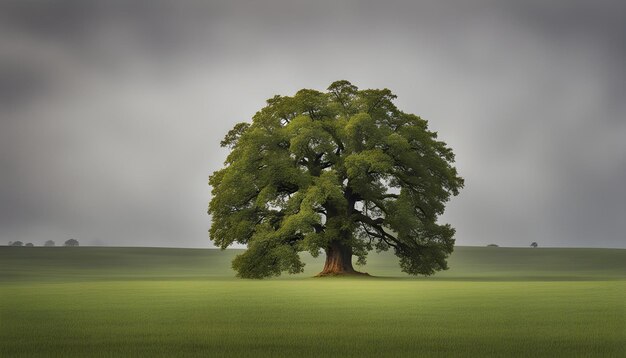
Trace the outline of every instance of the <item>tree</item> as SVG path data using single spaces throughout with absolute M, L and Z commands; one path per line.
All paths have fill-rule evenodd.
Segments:
M 326 254 L 325 266 L 319 275 L 357 274 L 353 267 L 352 256 L 356 256 L 359 264 L 364 264 L 368 251 L 392 249 L 399 258 L 402 270 L 413 275 L 430 275 L 439 270 L 447 269 L 447 256 L 453 251 L 455 230 L 448 224 L 437 224 L 438 216 L 444 212 L 444 204 L 463 187 L 463 180 L 452 165 L 455 155 L 427 126 L 427 121 L 415 115 L 403 112 L 392 103 L 396 96 L 388 89 L 360 90 L 347 81 L 338 81 L 331 84 L 326 93 L 304 88 L 291 97 L 277 95 L 267 101 L 267 105 L 253 116 L 252 123 L 237 123 L 220 144 L 230 149 L 224 168 L 214 172 L 208 181 L 213 190 L 208 212 L 213 217 L 209 236 L 222 250 L 234 243 L 247 244 L 247 250 L 235 258 L 232 264 L 240 278 L 260 278 L 279 275 L 284 271 L 295 274 L 304 270 L 298 252 L 308 251 L 315 257 L 323 250 Z
M 34 244 L 32 243 L 27 243 L 23 246 L 28 247 L 34 247 Z
M 79 246 L 79 242 L 77 240 L 73 239 L 68 239 L 70 240 L 65 241 L 64 246 L 69 247 L 75 247 Z
M 23 246 L 23 242 L 19 241 L 14 241 L 16 242 L 9 242 L 9 246 L 21 246 L 19 247 Z
M 538 247 L 538 243 L 537 242 L 533 242 L 529 245 L 533 248 L 537 248 Z
M 499 245 L 495 244 L 491 243 L 493 244 L 488 244 L 487 247 L 499 247 Z
M 44 244 L 44 246 L 48 247 L 52 247 L 55 246 L 55 242 L 51 240 L 47 240 Z

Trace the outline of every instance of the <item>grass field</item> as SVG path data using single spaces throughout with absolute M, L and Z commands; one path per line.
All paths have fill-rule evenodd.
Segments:
M 626 249 L 530 249 L 458 247 L 450 260 L 450 270 L 428 278 L 411 278 L 401 273 L 392 254 L 372 255 L 367 266 L 360 269 L 378 277 L 370 278 L 310 278 L 322 267 L 322 259 L 305 258 L 307 265 L 305 274 L 258 281 L 235 279 L 229 263 L 238 250 L 163 249 L 149 248 L 42 248 L 0 247 L 0 357 L 210 357 L 233 356 L 260 357 L 361 357 L 365 356 L 418 357 L 476 356 L 481 357 L 623 357 L 626 350 Z

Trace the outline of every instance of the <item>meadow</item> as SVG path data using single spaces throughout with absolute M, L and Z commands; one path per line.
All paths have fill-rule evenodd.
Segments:
M 327 357 L 453 357 L 623 357 L 626 350 L 626 249 L 588 249 L 457 247 L 449 261 L 451 269 L 433 276 L 414 278 L 400 272 L 393 254 L 371 254 L 367 266 L 357 268 L 374 276 L 367 278 L 311 278 L 322 266 L 323 258 L 303 257 L 307 263 L 305 273 L 266 280 L 244 280 L 235 278 L 229 263 L 239 250 L 80 247 L 76 248 L 47 247 L 0 247 L 0 357 Z

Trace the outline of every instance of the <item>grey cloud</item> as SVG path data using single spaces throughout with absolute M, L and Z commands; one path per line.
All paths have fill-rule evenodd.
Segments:
M 208 175 L 220 166 L 226 154 L 218 145 L 222 135 L 236 122 L 248 120 L 274 94 L 291 94 L 303 87 L 322 89 L 336 79 L 348 79 L 360 87 L 388 87 L 398 95 L 398 107 L 425 117 L 457 154 L 458 167 L 468 187 L 452 202 L 443 218 L 457 228 L 459 244 L 524 246 L 535 240 L 543 246 L 625 246 L 626 191 L 621 188 L 626 179 L 626 109 L 623 105 L 626 55 L 625 6 L 619 1 L 504 2 L 500 1 L 393 1 L 389 2 L 363 1 L 294 2 L 276 1 L 101 2 L 97 1 L 3 2 L 0 6 L 0 168 L 0 240 L 42 241 L 73 236 L 93 244 L 207 247 Z

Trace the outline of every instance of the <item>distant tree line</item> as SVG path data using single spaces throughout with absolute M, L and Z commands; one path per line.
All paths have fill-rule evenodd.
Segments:
M 18 240 L 19 241 L 10 241 L 8 242 L 8 246 L 22 247 L 22 246 L 27 247 L 32 247 L 36 246 L 34 244 L 29 242 L 29 243 L 24 244 L 23 242 Z M 75 239 L 69 239 L 64 242 L 63 246 L 70 247 L 75 247 L 79 246 L 79 241 Z M 43 246 L 48 247 L 52 247 L 57 246 L 55 242 L 51 240 L 47 240 L 44 244 Z

